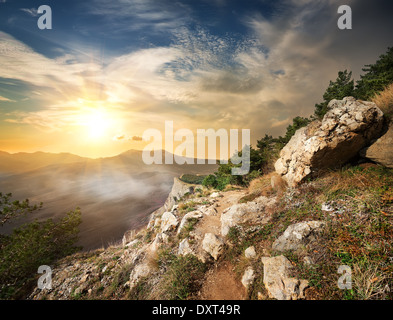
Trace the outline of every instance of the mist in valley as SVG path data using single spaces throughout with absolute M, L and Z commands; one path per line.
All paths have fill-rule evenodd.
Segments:
M 95 249 L 119 242 L 126 231 L 132 229 L 138 229 L 147 224 L 150 213 L 163 205 L 173 184 L 173 178 L 185 173 L 209 173 L 215 171 L 216 165 L 146 165 L 142 162 L 141 151 L 130 151 L 115 157 L 95 159 L 82 158 L 67 154 L 61 156 L 42 153 L 12 155 L 5 153 L 0 154 L 0 192 L 13 194 L 13 199 L 22 200 L 28 198 L 32 204 L 43 202 L 43 209 L 27 215 L 4 225 L 0 230 L 4 234 L 10 233 L 15 228 L 25 223 L 37 219 L 42 220 L 50 218 L 57 220 L 64 216 L 66 212 L 79 207 L 82 212 L 82 223 L 80 227 L 80 239 L 78 244 L 85 250 Z

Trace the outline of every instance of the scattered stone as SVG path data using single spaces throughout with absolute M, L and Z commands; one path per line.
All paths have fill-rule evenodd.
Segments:
M 157 234 L 154 240 L 150 246 L 150 252 L 154 253 L 155 252 L 157 251 L 162 244 L 163 242 L 163 238 L 162 233 L 157 233 Z
M 126 232 L 125 233 L 123 236 L 122 241 L 123 246 L 125 246 L 134 239 L 136 233 L 135 230 L 130 230 Z
M 263 281 L 266 288 L 268 292 L 270 298 L 274 298 L 278 300 L 296 300 L 305 298 L 304 291 L 308 286 L 308 280 L 300 280 L 290 277 L 290 272 L 292 268 L 291 264 L 287 258 L 281 255 L 276 257 L 263 257 L 262 262 L 264 266 L 264 274 Z
M 253 246 L 249 247 L 245 250 L 245 257 L 249 259 L 253 259 L 256 258 L 256 254 L 255 247 Z
M 197 209 L 204 215 L 211 216 L 215 216 L 217 215 L 217 211 L 214 206 L 210 205 L 205 205 L 201 206 Z
M 200 211 L 196 210 L 197 211 L 188 212 L 190 213 L 185 214 L 181 221 L 178 229 L 177 234 L 181 234 L 180 233 L 186 225 L 187 221 L 191 219 L 199 219 L 203 217 L 203 215 Z
M 137 245 L 140 240 L 136 239 L 130 242 L 125 245 L 127 247 L 132 247 L 136 245 Z
M 220 193 L 218 192 L 214 192 L 209 196 L 212 198 L 216 198 L 220 196 Z
M 321 231 L 325 223 L 320 221 L 310 221 L 308 222 L 302 222 L 290 225 L 280 237 L 276 239 L 272 246 L 273 250 L 281 251 L 292 250 L 296 250 L 304 247 L 312 241 L 316 239 L 317 234 Z
M 306 256 L 303 258 L 304 264 L 305 264 L 310 266 L 314 264 L 312 259 L 308 256 Z
M 250 265 L 245 271 L 244 273 L 241 281 L 243 285 L 247 290 L 249 287 L 253 282 L 255 278 L 255 274 L 253 269 Z
M 251 220 L 258 219 L 260 224 L 265 224 L 270 220 L 270 216 L 264 215 L 265 209 L 272 206 L 276 203 L 276 198 L 269 198 L 262 196 L 257 198 L 252 201 L 246 203 L 238 204 L 233 205 L 224 211 L 221 216 L 221 232 L 222 236 L 226 236 L 228 234 L 230 227 L 238 225 L 247 222 Z
M 204 250 L 208 253 L 216 260 L 218 259 L 222 252 L 224 247 L 224 242 L 217 236 L 211 233 L 206 233 L 203 240 L 202 245 L 203 250 Z
M 334 211 L 334 209 L 331 205 L 327 203 L 323 203 L 321 207 L 322 212 L 323 211 L 330 212 Z
M 151 272 L 152 271 L 150 267 L 146 262 L 142 262 L 142 263 L 136 265 L 133 269 L 130 275 L 129 286 L 131 290 L 137 283 L 140 279 L 148 276 Z
M 183 256 L 189 254 L 193 254 L 193 252 L 190 247 L 188 239 L 184 239 L 180 242 L 178 250 L 178 255 L 182 255 Z
M 173 213 L 169 212 L 164 212 L 161 218 L 161 231 L 162 233 L 175 228 L 178 224 L 179 223 L 177 218 Z

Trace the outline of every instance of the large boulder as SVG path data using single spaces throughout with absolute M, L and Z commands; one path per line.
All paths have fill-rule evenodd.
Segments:
M 285 257 L 281 255 L 276 257 L 263 257 L 262 262 L 264 266 L 263 273 L 263 281 L 266 288 L 270 297 L 279 300 L 296 300 L 305 298 L 304 290 L 308 287 L 308 280 L 299 280 L 295 278 L 290 277 L 292 266 L 289 260 Z
M 322 121 L 314 121 L 306 127 L 299 129 L 280 153 L 280 157 L 275 164 L 275 169 L 287 182 L 292 187 L 296 186 L 306 178 L 324 169 L 341 166 L 356 156 L 362 148 L 370 144 L 371 141 L 380 135 L 383 128 L 384 119 L 382 111 L 372 102 L 357 101 L 354 97 L 347 97 L 342 100 L 332 100 L 328 106 L 330 110 L 327 112 Z
M 389 125 L 388 129 L 384 135 L 383 135 L 368 147 L 361 151 L 361 155 L 377 163 L 390 168 L 393 168 L 393 121 Z
M 307 222 L 303 222 L 297 223 L 290 225 L 278 239 L 276 239 L 272 246 L 273 249 L 281 252 L 289 250 L 297 250 L 302 248 L 306 246 L 311 242 L 316 239 L 317 235 L 321 232 L 325 223 L 320 221 L 309 221 Z

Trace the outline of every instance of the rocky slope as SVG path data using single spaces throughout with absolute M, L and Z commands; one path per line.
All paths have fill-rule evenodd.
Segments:
M 316 128 L 314 123 L 296 134 L 281 155 L 279 169 L 285 165 L 289 170 L 259 177 L 260 187 L 257 191 L 232 187 L 220 192 L 184 183 L 176 178 L 165 205 L 151 214 L 148 225 L 140 230 L 133 230 L 124 235 L 122 243 L 108 248 L 75 255 L 62 260 L 53 268 L 52 289 L 34 289 L 29 299 L 277 299 L 281 300 L 312 299 L 391 299 L 393 284 L 393 249 L 391 245 L 393 234 L 393 170 L 370 163 L 331 170 L 311 181 L 304 181 L 309 174 L 328 167 L 320 162 L 324 159 L 328 162 L 333 158 L 342 165 L 373 139 L 382 128 L 382 114 L 374 105 L 347 98 L 337 104 Z M 340 287 L 340 266 L 347 266 L 352 272 L 351 287 Z M 305 155 L 314 143 L 309 157 L 293 155 Z M 285 179 L 290 185 L 285 187 Z M 307 139 L 300 139 L 305 134 Z

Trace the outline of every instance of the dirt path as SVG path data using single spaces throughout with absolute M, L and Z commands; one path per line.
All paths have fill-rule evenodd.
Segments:
M 195 231 L 198 235 L 202 236 L 206 233 L 212 233 L 220 236 L 221 228 L 221 220 L 220 220 L 222 212 L 229 207 L 238 202 L 238 200 L 246 194 L 246 190 L 236 190 L 234 191 L 222 192 L 223 197 L 218 197 L 217 201 L 214 205 L 214 207 L 218 212 L 214 215 L 204 216 L 197 225 Z
M 210 270 L 208 273 L 199 296 L 198 298 L 202 300 L 242 300 L 246 299 L 246 293 L 245 289 L 239 280 L 236 280 L 236 276 L 232 269 L 232 266 L 228 263 L 224 263 Z M 222 192 L 223 197 L 218 197 L 217 201 L 214 205 L 217 213 L 213 215 L 205 216 L 201 220 L 196 226 L 195 232 L 201 237 L 203 237 L 205 233 L 212 233 L 218 235 L 221 233 L 221 215 L 224 210 L 238 202 L 238 200 L 246 194 L 246 190 L 238 190 L 234 191 Z
M 225 264 L 221 265 L 217 268 L 210 270 L 203 285 L 200 295 L 199 299 L 204 300 L 246 300 L 246 291 L 244 287 L 241 282 L 236 280 L 235 275 L 230 264 Z

